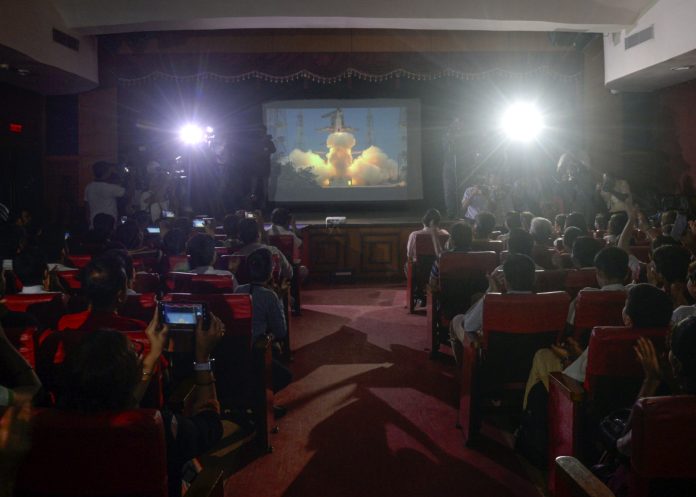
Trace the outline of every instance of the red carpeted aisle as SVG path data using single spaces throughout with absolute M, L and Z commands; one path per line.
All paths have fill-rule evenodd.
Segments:
M 539 496 L 539 491 L 528 479 L 518 459 L 503 441 L 490 440 L 478 451 L 466 449 L 455 426 L 457 389 L 454 364 L 428 359 L 425 315 L 409 315 L 403 304 L 405 292 L 402 287 L 351 287 L 307 291 L 303 293 L 303 315 L 293 320 L 294 383 L 276 396 L 276 401 L 287 406 L 290 411 L 280 422 L 280 432 L 273 437 L 274 452 L 255 461 L 226 481 L 225 496 L 290 497 L 517 496 Z

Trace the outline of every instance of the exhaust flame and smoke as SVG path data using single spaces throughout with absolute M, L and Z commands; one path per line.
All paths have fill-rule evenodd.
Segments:
M 352 153 L 352 149 L 356 144 L 355 136 L 347 131 L 330 133 L 326 143 L 328 150 L 325 159 L 312 151 L 306 152 L 295 148 L 287 157 L 287 161 L 297 170 L 309 168 L 316 176 L 317 183 L 322 186 L 376 186 L 396 181 L 398 177 L 398 164 L 378 147 L 370 146 L 354 159 Z

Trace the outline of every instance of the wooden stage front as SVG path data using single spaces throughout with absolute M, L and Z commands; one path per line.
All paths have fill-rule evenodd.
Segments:
M 337 226 L 327 227 L 324 219 L 318 219 L 314 214 L 315 219 L 298 215 L 298 224 L 303 238 L 302 255 L 303 263 L 308 267 L 311 279 L 331 280 L 337 272 L 351 274 L 346 278 L 358 281 L 401 281 L 405 279 L 403 270 L 406 259 L 406 246 L 409 235 L 412 231 L 423 228 L 419 217 L 411 216 L 407 217 L 369 218 L 363 215 L 359 217 L 347 216 L 347 223 Z

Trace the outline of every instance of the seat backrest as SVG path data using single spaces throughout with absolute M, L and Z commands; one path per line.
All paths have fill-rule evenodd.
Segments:
M 184 290 L 193 293 L 230 293 L 234 291 L 233 281 L 231 276 L 210 274 L 195 274 L 192 279 L 188 283 L 189 287 Z
M 622 291 L 580 291 L 576 297 L 575 306 L 575 315 L 574 326 L 576 331 L 575 335 L 576 339 L 582 334 L 582 330 L 591 330 L 597 326 L 619 326 L 623 325 L 622 311 L 625 304 L 626 296 L 626 292 Z
M 294 235 L 289 234 L 285 235 L 268 235 L 268 244 L 277 248 L 285 257 L 290 263 L 299 258 L 299 254 L 296 253 L 295 248 L 295 240 Z
M 557 270 L 535 270 L 535 283 L 536 291 L 540 293 L 545 292 L 565 291 L 565 281 L 568 271 L 564 269 Z
M 17 312 L 25 312 L 34 316 L 39 322 L 44 327 L 54 328 L 62 315 L 65 314 L 65 305 L 63 299 L 63 294 L 58 292 L 50 292 L 52 293 L 34 294 L 25 294 L 7 295 L 5 298 L 5 304 L 9 310 Z
M 433 244 L 432 235 L 429 233 L 420 233 L 415 235 L 415 259 L 417 260 L 419 256 L 436 256 Z M 441 234 L 437 237 L 439 238 L 441 247 L 444 247 L 449 237 L 446 235 Z
M 493 251 L 500 254 L 504 247 L 504 242 L 501 240 L 473 240 L 471 246 L 473 251 Z
M 156 293 L 160 291 L 161 282 L 158 274 L 154 273 L 139 272 L 135 274 L 134 285 L 134 290 L 139 293 Z
M 651 397 L 639 399 L 634 408 L 632 422 L 632 452 L 631 463 L 634 470 L 641 478 L 696 478 L 696 430 L 696 396 L 689 395 L 665 397 Z
M 668 328 L 634 328 L 615 326 L 613 327 L 595 327 L 591 333 L 588 347 L 587 364 L 584 386 L 588 397 L 595 405 L 595 410 L 599 415 L 631 404 L 636 397 L 643 379 L 643 370 L 637 358 L 634 348 L 639 337 L 644 337 L 652 340 L 658 353 L 664 350 Z
M 494 374 L 499 382 L 524 381 L 529 372 L 534 353 L 541 348 L 550 346 L 564 328 L 570 300 L 567 294 L 561 291 L 535 294 L 509 294 L 489 293 L 484 296 L 482 331 L 483 335 L 481 342 L 484 351 L 486 371 Z
M 69 290 L 72 294 L 72 292 L 76 292 L 81 288 L 80 271 L 78 268 L 73 270 L 59 271 L 57 273 L 58 277 L 66 291 Z
M 119 314 L 123 316 L 148 322 L 152 319 L 157 305 L 156 298 L 156 294 L 152 292 L 136 294 L 134 295 L 128 295 L 124 303 L 119 308 Z
M 16 495 L 40 496 L 122 496 L 167 497 L 167 466 L 165 442 L 162 418 L 159 411 L 146 409 L 90 414 L 52 409 L 35 410 L 33 418 L 31 450 L 19 468 L 16 484 Z
M 207 293 L 198 294 L 192 293 L 170 293 L 162 300 L 176 302 L 205 302 L 208 306 L 209 311 L 222 320 L 226 327 L 225 336 L 233 335 L 246 337 L 250 346 L 251 334 L 252 312 L 253 310 L 251 296 L 247 294 L 217 293 L 213 294 Z
M 132 254 L 133 265 L 136 271 L 155 271 L 158 267 L 161 254 L 158 250 L 149 250 L 136 253 Z
M 87 255 L 83 254 L 81 255 L 75 255 L 71 254 L 68 259 L 73 263 L 76 268 L 80 269 L 84 267 L 92 261 L 92 255 Z
M 564 283 L 566 291 L 570 294 L 571 298 L 575 298 L 580 290 L 587 287 L 600 288 L 596 278 L 596 268 L 581 268 L 583 269 L 568 270 Z
M 487 276 L 497 267 L 498 257 L 496 253 L 492 251 L 486 252 L 446 252 L 441 255 L 439 266 L 440 292 L 439 297 L 443 314 L 448 318 L 458 313 L 465 312 L 470 306 L 473 296 L 485 292 L 488 286 Z

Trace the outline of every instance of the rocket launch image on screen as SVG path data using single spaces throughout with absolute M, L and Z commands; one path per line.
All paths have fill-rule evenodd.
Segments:
M 275 201 L 305 202 L 399 200 L 421 197 L 419 106 L 416 100 L 349 100 L 337 101 L 315 100 L 275 102 L 264 104 L 264 121 L 276 147 L 276 152 L 272 157 L 272 168 L 269 197 Z

